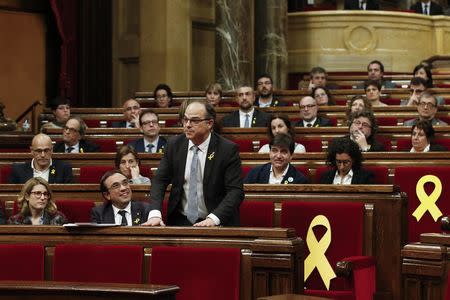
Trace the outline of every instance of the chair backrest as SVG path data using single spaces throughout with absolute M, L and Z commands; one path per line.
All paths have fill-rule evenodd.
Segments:
M 395 184 L 400 186 L 400 190 L 408 194 L 408 242 L 414 242 L 419 241 L 421 233 L 434 232 L 440 232 L 440 216 L 450 214 L 450 201 L 448 201 L 450 194 L 450 186 L 447 184 L 450 178 L 450 167 L 410 167 L 399 167 L 395 168 L 395 173 L 394 180 Z M 437 179 L 439 186 L 435 186 L 432 182 L 427 182 L 428 179 L 432 180 Z M 430 210 L 426 210 L 428 203 Z M 441 191 L 438 190 L 440 185 Z
M 124 283 L 142 283 L 143 255 L 143 249 L 141 246 L 107 245 L 98 245 L 62 244 L 55 247 L 53 271 L 53 280 L 58 281 L 91 282 Z
M 319 215 L 325 216 L 329 223 L 329 230 L 326 223 L 321 223 L 314 226 L 309 234 L 313 234 L 312 238 L 317 240 L 320 244 L 321 239 L 327 238 L 331 229 L 330 243 L 325 252 L 328 261 L 332 268 L 343 258 L 351 256 L 359 256 L 363 254 L 364 207 L 364 203 L 341 202 L 337 203 L 333 202 L 309 202 L 287 201 L 282 203 L 281 220 L 281 227 L 290 228 L 295 228 L 297 235 L 308 242 L 308 234 L 311 222 Z M 306 288 L 311 289 L 325 289 L 325 286 L 316 268 L 307 279 L 305 283 Z M 339 278 L 336 278 L 331 281 L 331 290 L 342 290 L 347 289 Z M 310 254 L 309 247 L 313 246 L 307 243 L 306 258 Z M 352 220 L 350 225 L 349 220 Z
M 44 280 L 44 246 L 37 244 L 0 244 L 0 271 L 0 280 L 18 280 L 29 281 L 27 280 L 37 281 Z
M 253 140 L 247 139 L 234 139 L 233 142 L 237 144 L 239 148 L 239 152 L 254 152 L 253 144 Z
M 322 143 L 321 139 L 296 139 L 296 141 L 304 146 L 306 150 L 306 152 L 322 152 Z
M 9 182 L 9 179 L 11 175 L 12 171 L 12 166 L 10 165 L 7 165 L 0 167 L 0 184 L 5 184 Z
M 253 167 L 249 166 L 241 166 L 241 177 L 244 179 L 248 174 Z
M 115 169 L 114 168 L 113 166 L 84 166 L 80 167 L 80 175 L 79 182 L 82 183 L 95 183 L 99 184 L 102 176 L 107 172 L 107 171 Z
M 398 122 L 397 117 L 378 117 L 376 118 L 377 122 L 377 125 L 380 126 L 397 126 Z
M 397 151 L 402 151 L 409 152 L 412 146 L 411 138 L 403 138 L 401 139 L 397 139 Z
M 162 246 L 152 248 L 152 252 L 150 278 L 150 283 L 155 284 L 174 284 L 180 287 L 180 291 L 177 295 L 177 300 L 205 299 L 226 300 L 240 299 L 240 249 L 236 248 L 204 248 L 182 247 L 168 247 Z
M 62 212 L 66 217 L 68 222 L 72 223 L 77 222 L 90 222 L 91 209 L 95 206 L 95 202 L 92 200 L 63 200 L 59 199 L 61 200 L 56 200 L 57 209 Z
M 117 150 L 117 148 L 116 139 L 110 138 L 112 139 L 108 139 L 107 138 L 103 139 L 96 139 L 91 141 L 94 142 L 100 146 L 100 151 L 103 152 L 116 152 Z
M 240 210 L 240 225 L 243 227 L 273 227 L 274 209 L 274 203 L 270 201 L 253 201 L 245 200 L 241 203 Z

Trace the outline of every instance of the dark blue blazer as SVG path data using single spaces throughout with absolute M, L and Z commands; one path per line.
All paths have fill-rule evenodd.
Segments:
M 248 174 L 243 183 L 250 184 L 267 184 L 269 183 L 271 163 L 267 163 L 252 169 Z M 286 174 L 282 180 L 282 184 L 308 184 L 308 179 L 300 172 L 293 166 L 290 163 L 288 170 Z
M 91 213 L 91 222 L 99 224 L 114 224 L 115 220 L 114 213 L 111 201 L 106 201 L 103 205 L 97 206 L 92 208 Z M 131 201 L 132 226 L 137 226 L 147 221 L 150 210 L 149 204 L 145 202 L 141 201 Z
M 49 180 L 47 181 L 51 184 L 58 183 L 60 184 L 65 183 L 73 183 L 73 177 L 71 164 L 67 162 L 59 160 L 53 160 L 50 169 Z M 33 170 L 31 167 L 31 161 L 21 163 L 14 163 L 12 166 L 12 171 L 9 183 L 16 184 L 22 184 L 31 178 L 33 178 Z
M 261 111 L 255 108 L 253 115 L 252 121 L 250 123 L 250 127 L 267 127 L 267 125 L 270 119 L 271 115 L 263 111 Z M 240 127 L 240 125 L 239 110 L 236 111 L 231 113 L 227 115 L 222 118 L 222 126 L 225 127 Z
M 374 174 L 370 171 L 369 171 L 362 168 L 358 170 L 353 169 L 353 175 L 352 179 L 351 184 L 374 184 Z M 321 184 L 333 184 L 334 176 L 335 178 L 336 168 L 333 168 L 321 174 L 320 183 Z
M 318 116 L 312 127 L 329 127 L 333 126 L 330 120 L 326 118 L 323 118 Z M 295 124 L 295 127 L 304 127 L 302 119 Z
M 139 138 L 141 139 L 134 140 L 128 143 L 127 145 L 132 147 L 138 152 L 146 152 L 144 148 L 144 140 L 143 138 Z M 167 143 L 167 141 L 165 137 L 161 136 L 159 136 L 158 144 L 157 146 L 156 153 L 164 153 L 164 149 Z
M 99 152 L 100 150 L 100 146 L 96 144 L 88 142 L 87 141 L 82 139 L 79 142 L 80 153 L 84 153 L 89 152 Z M 65 153 L 65 143 L 62 141 L 60 141 L 55 144 L 53 148 L 53 152 L 58 153 Z M 83 151 L 81 152 L 81 149 L 83 149 Z
M 345 10 L 359 10 L 360 8 L 359 4 L 359 0 L 345 0 L 344 7 Z M 379 10 L 379 4 L 377 0 L 368 0 L 366 6 L 366 10 Z
M 112 122 L 111 127 L 114 128 L 125 128 L 126 126 L 126 121 L 114 121 L 116 122 Z
M 274 96 L 270 105 L 270 107 L 282 107 L 287 106 L 287 103 L 279 100 L 279 99 L 276 98 Z M 254 105 L 255 106 L 259 107 L 259 98 L 260 97 L 256 98 Z

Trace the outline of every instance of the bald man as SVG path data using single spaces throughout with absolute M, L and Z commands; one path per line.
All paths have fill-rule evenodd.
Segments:
M 327 127 L 333 125 L 329 119 L 318 116 L 318 107 L 316 99 L 309 96 L 306 96 L 301 99 L 299 103 L 300 115 L 301 120 L 294 125 L 297 127 Z
M 72 168 L 68 162 L 52 160 L 53 147 L 51 138 L 47 135 L 42 133 L 36 135 L 33 139 L 30 148 L 32 158 L 31 162 L 18 163 L 14 163 L 12 167 L 12 172 L 10 180 L 10 183 L 17 184 L 25 183 L 29 179 L 35 177 L 41 177 L 51 183 L 72 183 L 73 179 Z
M 112 123 L 112 127 L 117 128 L 140 128 L 139 120 L 139 116 L 141 112 L 140 104 L 134 99 L 129 99 L 124 102 L 123 106 L 123 110 L 124 120 L 122 121 L 114 122 Z

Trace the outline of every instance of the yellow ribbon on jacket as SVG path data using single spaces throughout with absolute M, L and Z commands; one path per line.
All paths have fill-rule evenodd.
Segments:
M 436 222 L 439 217 L 443 215 L 436 203 L 440 196 L 442 192 L 442 184 L 439 178 L 433 175 L 425 175 L 418 180 L 416 187 L 416 195 L 421 203 L 412 214 L 418 222 L 428 210 L 435 222 Z M 427 194 L 424 189 L 424 185 L 428 182 L 434 183 L 434 189 L 430 195 Z
M 331 279 L 335 278 L 336 275 L 327 258 L 325 255 L 325 253 L 329 246 L 331 242 L 331 227 L 328 219 L 323 215 L 317 215 L 312 221 L 309 227 L 306 238 L 307 245 L 310 252 L 304 263 L 304 280 L 305 282 L 316 267 L 326 287 L 329 291 L 330 283 Z M 327 230 L 321 239 L 318 242 L 312 228 L 317 225 L 323 225 Z

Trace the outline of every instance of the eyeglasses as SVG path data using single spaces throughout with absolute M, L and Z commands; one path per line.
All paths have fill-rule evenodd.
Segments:
M 367 123 L 368 122 L 364 122 L 357 120 L 355 120 L 351 123 L 357 126 L 361 126 L 365 128 L 370 128 L 372 127 L 371 124 Z
M 158 120 L 147 120 L 149 121 L 145 121 L 141 123 L 142 126 L 149 125 L 158 125 Z
M 410 89 L 410 93 L 412 94 L 417 93 L 415 94 L 420 94 L 424 92 L 424 90 L 420 89 Z
M 39 154 L 43 153 L 45 154 L 49 154 L 52 150 L 51 148 L 39 149 L 39 148 L 37 149 L 32 149 L 32 152 L 35 154 Z
M 140 106 L 136 106 L 138 105 L 134 106 L 131 106 L 126 108 L 125 110 L 129 112 L 130 111 L 135 110 L 139 110 L 140 108 Z
M 341 164 L 345 166 L 349 165 L 351 162 L 351 160 L 335 160 L 336 164 L 337 165 L 341 165 Z
M 300 110 L 305 110 L 306 108 L 311 109 L 317 106 L 316 104 L 310 104 L 306 105 L 299 105 Z
M 77 129 L 66 126 L 64 126 L 63 129 L 65 131 L 69 131 L 71 133 L 77 133 L 80 131 Z
M 211 120 L 207 118 L 204 119 L 196 118 L 189 119 L 191 118 L 184 117 L 182 120 L 183 124 L 187 124 L 189 122 L 194 125 L 199 125 L 201 122 Z
M 163 94 L 163 95 L 156 96 L 157 101 L 158 100 L 161 100 L 166 98 L 169 96 L 167 94 Z
M 436 105 L 430 102 L 420 102 L 418 105 L 423 108 L 426 108 L 427 106 L 431 108 L 435 108 L 436 106 Z
M 111 185 L 108 189 L 109 190 L 117 190 L 121 188 L 121 186 L 128 187 L 129 185 L 128 179 L 125 179 L 120 182 L 116 182 Z
M 32 194 L 36 197 L 39 198 L 41 198 L 43 196 L 45 197 L 43 198 L 48 198 L 50 197 L 50 193 L 49 192 L 33 191 L 29 193 Z

